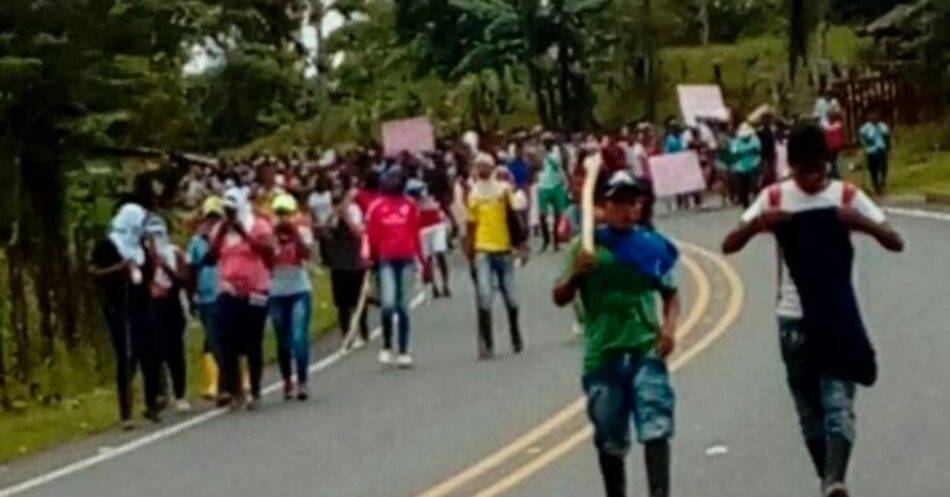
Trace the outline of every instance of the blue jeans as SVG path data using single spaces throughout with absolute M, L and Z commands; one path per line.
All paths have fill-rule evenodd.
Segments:
M 800 319 L 780 318 L 779 323 L 781 349 L 787 372 L 787 380 L 800 420 L 803 435 L 806 440 L 824 439 L 830 435 L 840 435 L 853 444 L 856 436 L 854 402 L 856 391 L 855 383 L 828 375 L 816 370 L 805 353 L 805 337 L 800 328 Z
M 310 352 L 309 337 L 309 332 L 311 317 L 311 296 L 309 292 L 285 296 L 272 296 L 269 300 L 269 306 L 270 316 L 277 336 L 278 362 L 282 377 L 286 381 L 290 381 L 295 365 L 297 381 L 301 384 L 306 384 L 308 379 L 309 357 Z
M 382 312 L 384 348 L 392 351 L 393 321 L 397 316 L 399 320 L 398 333 L 398 353 L 403 354 L 408 353 L 410 337 L 409 308 L 409 295 L 412 288 L 415 269 L 415 264 L 413 260 L 383 260 L 378 265 L 378 272 L 380 296 Z
M 674 421 L 675 399 L 666 363 L 654 353 L 645 354 L 629 352 L 620 354 L 610 359 L 597 370 L 584 376 L 582 382 L 587 398 L 587 412 L 594 429 L 594 443 L 598 450 L 606 454 L 622 456 L 627 454 L 631 445 L 630 427 L 632 419 L 637 431 L 637 438 L 640 443 L 667 440 L 674 436 Z
M 478 252 L 475 257 L 475 267 L 478 301 L 479 308 L 483 310 L 491 310 L 493 302 L 496 282 L 508 308 L 517 307 L 514 284 L 514 257 L 510 252 L 498 253 Z

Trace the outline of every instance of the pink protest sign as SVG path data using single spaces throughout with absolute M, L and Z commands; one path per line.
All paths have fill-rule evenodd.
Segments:
M 649 159 L 650 171 L 654 192 L 657 197 L 666 197 L 706 190 L 706 181 L 700 165 L 699 157 L 695 151 L 688 151 L 679 153 L 654 156 Z
M 413 153 L 420 152 L 427 152 L 435 150 L 435 140 L 433 127 L 429 119 L 425 117 L 385 122 L 382 126 L 382 134 L 384 151 L 387 156 L 394 156 L 404 151 Z
M 725 121 L 729 119 L 729 112 L 725 105 L 720 87 L 716 85 L 678 85 L 677 89 L 681 111 L 685 122 L 691 126 L 696 124 L 698 118 L 710 119 Z

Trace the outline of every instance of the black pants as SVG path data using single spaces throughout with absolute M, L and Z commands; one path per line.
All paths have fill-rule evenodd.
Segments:
M 264 328 L 267 316 L 266 297 L 260 302 L 252 303 L 248 297 L 237 297 L 223 293 L 218 299 L 217 330 L 219 335 L 222 358 L 220 392 L 230 394 L 234 399 L 243 396 L 243 388 L 240 367 L 240 356 L 244 355 L 247 359 L 252 397 L 260 397 L 263 365 L 262 349 Z
M 349 332 L 349 327 L 358 304 L 366 274 L 365 270 L 350 271 L 346 270 L 331 270 L 331 287 L 338 318 L 339 325 L 344 336 Z M 364 340 L 368 340 L 368 328 L 366 306 L 359 317 L 360 335 Z
M 142 370 L 144 389 L 144 401 L 146 410 L 152 412 L 156 411 L 159 388 L 156 342 L 154 336 L 154 330 L 146 304 L 134 305 L 124 302 L 105 304 L 104 311 L 115 355 L 115 376 L 120 419 L 126 421 L 132 418 L 132 390 L 131 386 L 137 367 Z
M 748 208 L 756 195 L 758 190 L 758 172 L 734 173 L 734 191 L 740 205 L 744 208 Z
M 872 183 L 874 190 L 877 195 L 882 195 L 886 189 L 888 172 L 889 166 L 887 153 L 882 151 L 867 155 L 868 163 L 868 167 Z
M 185 398 L 187 380 L 186 369 L 185 332 L 187 323 L 182 306 L 177 294 L 152 300 L 152 312 L 154 317 L 157 339 L 160 352 L 159 365 L 159 373 L 161 378 L 165 377 L 166 372 L 170 376 L 172 389 L 175 399 L 181 399 Z

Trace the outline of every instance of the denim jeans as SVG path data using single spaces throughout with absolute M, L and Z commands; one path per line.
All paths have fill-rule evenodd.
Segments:
M 514 284 L 514 257 L 510 252 L 498 253 L 478 252 L 475 258 L 475 267 L 478 302 L 479 309 L 486 310 L 491 310 L 493 302 L 496 282 L 508 308 L 517 307 Z
M 631 445 L 630 426 L 632 420 L 636 427 L 638 442 L 643 443 L 671 439 L 674 433 L 675 395 L 672 388 L 667 367 L 664 361 L 654 353 L 645 354 L 631 352 L 620 354 L 610 359 L 597 370 L 584 376 L 582 382 L 587 398 L 587 412 L 594 429 L 594 444 L 600 452 L 613 455 L 626 455 Z
M 311 314 L 311 295 L 309 291 L 287 296 L 272 296 L 269 301 L 270 316 L 276 333 L 278 354 L 278 362 L 282 377 L 286 381 L 290 381 L 295 365 L 297 382 L 301 384 L 306 384 L 308 379 L 309 357 L 310 352 L 309 333 Z
M 378 264 L 378 273 L 383 326 L 384 349 L 392 350 L 393 321 L 397 316 L 399 321 L 398 332 L 398 350 L 400 354 L 408 353 L 410 337 L 409 308 L 410 293 L 414 282 L 415 264 L 414 260 L 383 260 Z
M 856 389 L 855 383 L 837 378 L 815 370 L 812 362 L 805 353 L 805 337 L 800 328 L 800 320 L 779 317 L 780 343 L 781 349 L 787 372 L 787 380 L 800 420 L 803 435 L 806 440 L 823 439 L 831 435 L 840 435 L 853 444 L 856 435 L 854 404 Z

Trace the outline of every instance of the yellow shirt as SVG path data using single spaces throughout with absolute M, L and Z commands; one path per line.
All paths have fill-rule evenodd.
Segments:
M 507 220 L 507 208 L 510 201 L 511 187 L 504 183 L 493 181 L 488 181 L 474 184 L 468 200 L 468 222 L 475 223 L 474 246 L 476 251 L 487 252 L 507 252 L 512 249 Z

